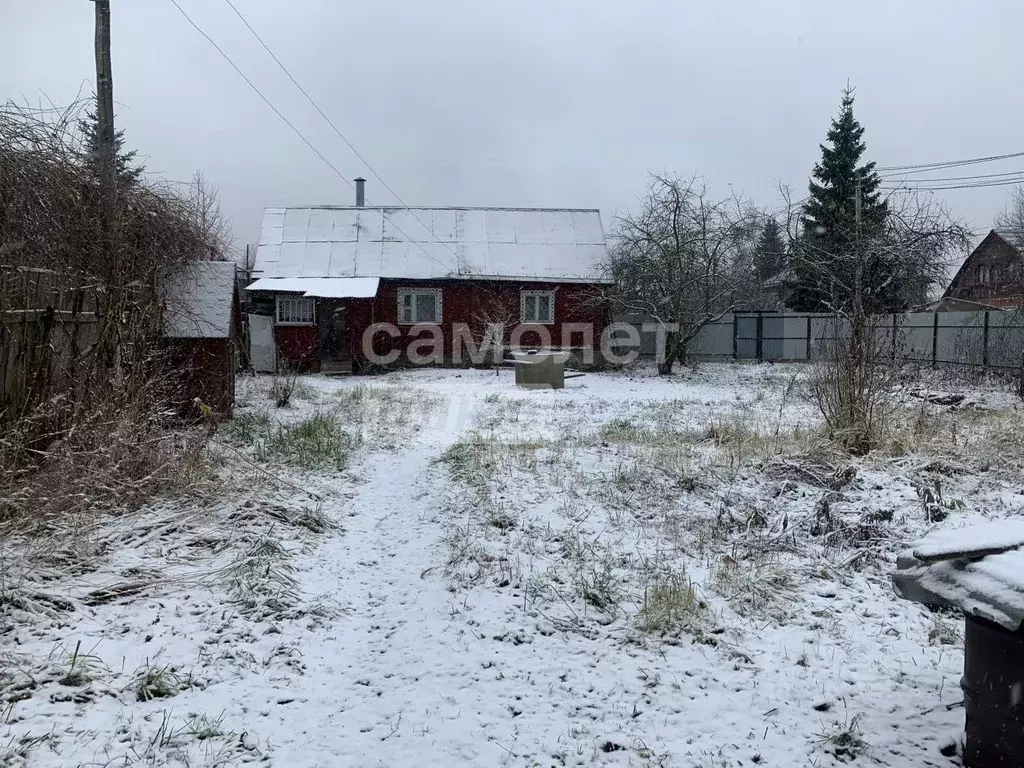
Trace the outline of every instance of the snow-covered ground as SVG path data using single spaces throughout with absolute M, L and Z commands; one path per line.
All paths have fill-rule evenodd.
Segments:
M 961 619 L 896 599 L 890 580 L 899 549 L 933 528 L 1022 515 L 1021 418 L 1009 394 L 981 386 L 953 409 L 908 397 L 903 427 L 886 451 L 853 461 L 822 440 L 817 412 L 802 396 L 801 366 L 721 364 L 662 378 L 649 371 L 587 374 L 560 391 L 517 391 L 508 372 L 420 370 L 373 378 L 304 377 L 287 408 L 273 407 L 270 378 L 242 379 L 236 418 L 217 432 L 195 493 L 101 521 L 58 542 L 7 540 L 0 548 L 0 766 L 238 765 L 259 762 L 283 766 L 826 766 L 845 760 L 889 766 L 953 766 L 939 751 L 957 739 L 963 727 Z

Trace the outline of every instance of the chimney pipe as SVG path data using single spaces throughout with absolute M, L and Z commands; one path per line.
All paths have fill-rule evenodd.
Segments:
M 359 177 L 354 180 L 356 185 L 356 207 L 365 207 L 365 185 L 366 179 Z

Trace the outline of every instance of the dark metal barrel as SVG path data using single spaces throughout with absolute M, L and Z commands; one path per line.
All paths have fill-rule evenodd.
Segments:
M 965 765 L 969 768 L 1007 768 L 1024 765 L 1024 631 L 1011 632 L 985 620 L 967 616 L 966 621 L 965 644 L 965 671 L 962 683 L 966 715 L 966 736 Z

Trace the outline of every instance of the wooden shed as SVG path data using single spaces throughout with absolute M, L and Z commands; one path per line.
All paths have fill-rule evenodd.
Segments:
M 205 261 L 184 263 L 167 268 L 162 275 L 161 288 L 164 305 L 163 328 L 167 353 L 166 362 L 175 379 L 176 394 L 175 403 L 183 416 L 196 417 L 200 412 L 196 400 L 210 407 L 219 418 L 230 417 L 235 400 L 235 379 L 240 348 L 241 313 L 234 262 Z

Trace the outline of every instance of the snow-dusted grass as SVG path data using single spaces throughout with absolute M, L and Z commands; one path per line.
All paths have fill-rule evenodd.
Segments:
M 974 385 L 968 406 L 950 409 L 907 397 L 882 451 L 852 460 L 824 438 L 818 415 L 801 395 L 802 367 L 722 364 L 663 379 L 647 371 L 586 375 L 558 392 L 516 390 L 508 372 L 420 370 L 373 378 L 300 377 L 281 407 L 271 378 L 241 378 L 237 416 L 218 431 L 203 458 L 208 478 L 192 491 L 66 534 L 52 544 L 9 536 L 0 543 L 0 765 L 475 765 L 826 766 L 842 762 L 903 766 L 951 764 L 938 751 L 961 730 L 962 627 L 959 619 L 896 600 L 889 583 L 896 551 L 935 526 L 1019 515 L 1024 418 L 1011 397 L 989 385 Z

